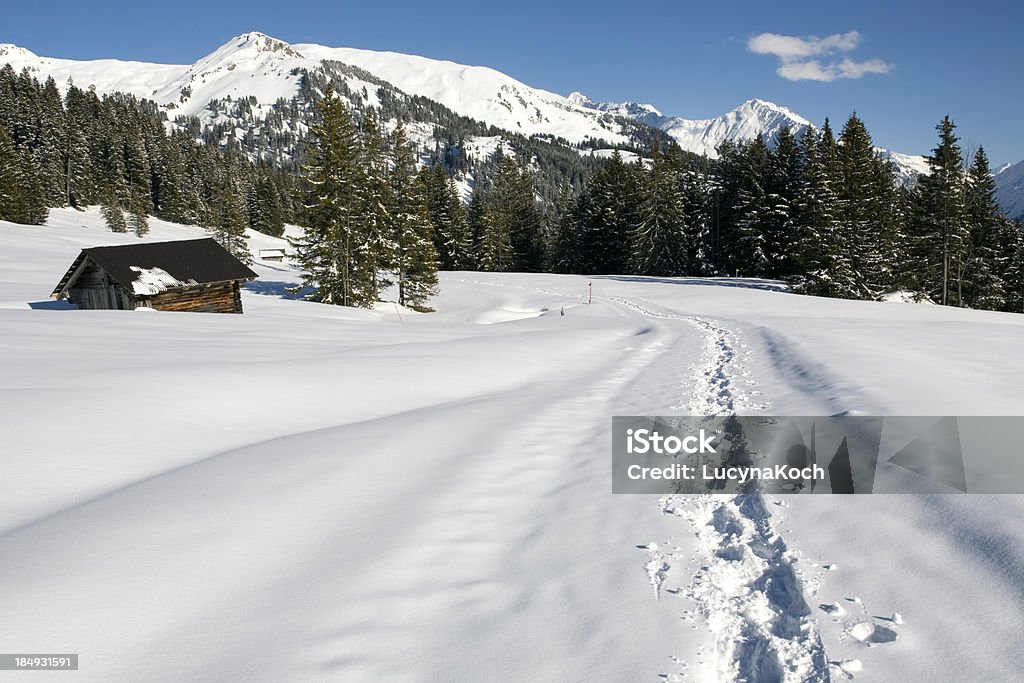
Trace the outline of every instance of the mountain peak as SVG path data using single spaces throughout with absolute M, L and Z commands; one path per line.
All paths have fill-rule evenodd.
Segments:
M 799 115 L 787 108 L 769 101 L 756 98 L 752 98 L 745 101 L 735 109 L 738 110 L 767 111 L 775 114 L 779 114 L 790 119 L 794 122 L 803 126 L 810 125 L 810 121 Z
M 37 55 L 30 51 L 24 48 L 14 44 L 5 43 L 0 45 L 0 57 L 13 58 L 37 58 Z
M 257 31 L 250 31 L 235 37 L 224 44 L 217 52 L 225 53 L 229 52 L 233 53 L 247 51 L 259 53 L 274 52 L 281 53 L 293 57 L 301 57 L 302 55 L 286 42 Z
M 610 113 L 614 115 L 637 119 L 644 117 L 662 117 L 661 112 L 651 104 L 643 104 L 629 101 L 620 103 L 595 102 L 583 93 L 576 91 L 569 95 L 567 99 L 573 104 L 586 108 Z
M 588 96 L 583 93 L 578 91 L 574 91 L 567 96 L 567 98 L 572 104 L 583 107 L 590 108 L 595 108 L 595 104 Z

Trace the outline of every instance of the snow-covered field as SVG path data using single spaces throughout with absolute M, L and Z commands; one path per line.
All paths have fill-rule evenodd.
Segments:
M 136 241 L 104 231 L 96 214 L 56 209 L 45 228 L 0 223 L 0 582 L 0 649 L 9 652 L 80 652 L 78 680 L 609 681 L 708 680 L 1015 680 L 1024 666 L 1024 496 L 703 497 L 667 499 L 611 494 L 610 416 L 684 413 L 1024 415 L 1024 317 L 900 303 L 849 302 L 799 297 L 763 281 L 444 273 L 434 314 L 416 314 L 384 304 L 372 312 L 337 308 L 288 299 L 296 274 L 287 264 L 256 262 L 257 279 L 243 295 L 244 315 L 69 310 L 46 299 L 81 247 Z M 151 240 L 202 236 L 201 230 L 153 221 Z M 281 244 L 256 235 L 252 250 Z M 67 676 L 22 673 L 18 681 Z

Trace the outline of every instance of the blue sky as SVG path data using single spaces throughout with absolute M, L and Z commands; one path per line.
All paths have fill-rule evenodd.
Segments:
M 865 120 L 878 145 L 909 153 L 928 153 L 935 141 L 934 125 L 948 112 L 955 120 L 965 148 L 984 145 L 994 163 L 1024 160 L 1024 136 L 1020 131 L 1024 101 L 1020 41 L 1024 26 L 1024 3 L 1018 1 L 833 3 L 829 1 L 772 3 L 762 1 L 610 3 L 549 0 L 545 2 L 305 2 L 301 0 L 187 3 L 21 1 L 5 8 L 0 41 L 15 43 L 42 55 L 78 59 L 106 57 L 189 64 L 238 34 L 255 29 L 287 41 L 397 51 L 495 68 L 534 86 L 565 94 L 578 89 L 596 100 L 651 102 L 666 113 L 698 118 L 719 115 L 752 96 L 781 103 L 817 123 L 829 115 L 838 127 L 854 109 Z

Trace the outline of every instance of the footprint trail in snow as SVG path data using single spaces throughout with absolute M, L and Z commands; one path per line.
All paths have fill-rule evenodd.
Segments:
M 760 493 L 740 494 L 668 495 L 658 500 L 661 512 L 685 518 L 695 530 L 700 554 L 699 569 L 685 588 L 676 592 L 694 601 L 698 612 L 714 634 L 716 644 L 711 663 L 718 681 L 829 681 L 830 667 L 800 579 L 794 568 L 795 557 L 773 525 L 771 515 Z M 749 353 L 736 334 L 704 318 L 656 312 L 632 299 L 610 299 L 652 318 L 684 320 L 702 332 L 704 345 L 701 357 L 691 369 L 694 376 L 684 399 L 675 409 L 698 415 L 731 415 L 740 410 L 762 410 L 771 406 L 755 391 L 743 388 L 756 386 L 742 362 Z M 646 545 L 649 555 L 645 568 L 657 594 L 674 556 L 665 554 L 654 543 Z M 688 666 L 670 676 L 679 680 L 689 679 Z

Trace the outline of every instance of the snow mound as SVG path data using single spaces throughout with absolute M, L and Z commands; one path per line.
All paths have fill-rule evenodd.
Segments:
M 934 302 L 927 297 L 922 296 L 917 293 L 905 290 L 898 290 L 884 294 L 880 300 L 887 303 L 898 303 L 921 304 L 934 305 Z
M 539 317 L 547 313 L 549 309 L 543 308 L 537 310 L 502 307 L 486 311 L 479 314 L 474 318 L 474 323 L 486 325 Z
M 898 635 L 896 631 L 891 628 L 867 622 L 860 622 L 851 627 L 848 632 L 850 636 L 859 641 L 869 645 L 877 644 L 890 643 L 896 640 Z

